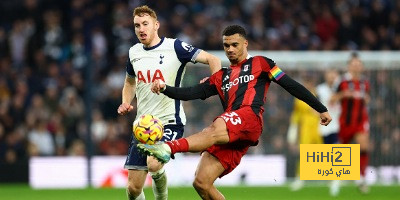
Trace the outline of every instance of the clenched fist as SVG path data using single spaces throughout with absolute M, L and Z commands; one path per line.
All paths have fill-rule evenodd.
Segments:
M 127 103 L 123 103 L 118 107 L 117 111 L 119 115 L 124 115 L 133 110 L 133 106 Z
M 332 120 L 332 119 L 329 113 L 327 112 L 322 112 L 324 113 L 320 113 L 320 116 L 321 120 L 320 124 L 323 125 L 327 126 Z

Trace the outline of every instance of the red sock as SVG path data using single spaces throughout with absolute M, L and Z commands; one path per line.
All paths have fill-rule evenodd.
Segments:
M 171 155 L 173 155 L 178 152 L 188 152 L 189 148 L 188 142 L 185 138 L 181 138 L 181 139 L 169 141 L 165 143 L 171 148 Z
M 361 152 L 360 157 L 360 170 L 361 176 L 365 176 L 366 172 L 366 168 L 368 165 L 368 158 L 369 160 L 368 153 L 366 152 Z

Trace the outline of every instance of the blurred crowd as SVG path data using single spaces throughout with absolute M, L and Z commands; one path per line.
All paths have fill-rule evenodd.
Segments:
M 164 1 L 150 0 L 146 1 L 132 0 L 14 0 L 0 2 L 0 163 L 14 163 L 32 156 L 51 156 L 84 155 L 89 151 L 96 155 L 126 155 L 131 135 L 131 123 L 135 116 L 135 112 L 126 117 L 118 117 L 116 110 L 120 103 L 128 50 L 134 44 L 138 42 L 133 32 L 132 19 L 132 8 L 145 3 L 156 10 L 161 24 L 160 35 L 177 38 L 206 50 L 221 50 L 221 29 L 227 24 L 240 24 L 247 28 L 249 34 L 250 50 L 400 50 L 400 2 L 393 0 L 337 0 L 331 1 L 309 0 L 178 0 Z M 400 97 L 399 80 L 393 79 L 400 71 L 382 70 L 367 72 L 373 86 L 371 95 L 375 97 L 371 105 L 371 135 L 374 152 L 386 161 L 377 162 L 383 164 L 399 163 L 400 152 L 400 138 L 399 119 L 400 107 L 395 100 Z M 285 138 L 293 99 L 290 95 L 273 86 L 268 94 L 265 129 L 260 145 L 252 150 L 253 153 L 288 153 Z M 187 134 L 200 130 L 221 112 L 218 99 L 214 98 L 206 101 L 184 102 L 188 119 Z M 94 146 L 87 147 L 87 133 L 90 128 Z M 193 83 L 203 78 L 195 76 L 188 71 L 189 80 Z M 93 109 L 93 113 L 86 112 L 89 108 Z M 89 120 L 93 125 L 87 127 Z

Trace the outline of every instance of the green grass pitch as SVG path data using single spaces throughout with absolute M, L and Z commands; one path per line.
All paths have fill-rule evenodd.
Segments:
M 231 200 L 264 200 L 269 199 L 286 200 L 320 200 L 324 199 L 347 200 L 349 199 L 354 200 L 360 199 L 365 200 L 386 200 L 398 199 L 400 194 L 400 186 L 372 186 L 370 194 L 364 195 L 359 193 L 355 186 L 349 186 L 351 185 L 343 187 L 338 197 L 330 197 L 328 193 L 328 188 L 320 186 L 316 187 L 308 186 L 297 192 L 292 192 L 287 186 L 279 187 L 248 187 L 244 186 L 230 187 L 219 187 L 220 191 L 225 195 L 226 199 Z M 9 200 L 92 200 L 125 200 L 126 198 L 124 189 L 67 189 L 35 190 L 30 188 L 26 185 L 0 185 L 0 199 Z M 193 187 L 173 187 L 169 189 L 169 200 L 191 200 L 200 199 L 195 191 Z M 146 199 L 149 200 L 154 199 L 151 188 L 145 188 Z

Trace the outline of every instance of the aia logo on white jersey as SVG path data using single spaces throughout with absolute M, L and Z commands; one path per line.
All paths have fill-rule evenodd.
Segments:
M 192 52 L 194 49 L 195 48 L 191 45 L 184 42 L 181 43 L 181 44 L 184 49 L 189 52 Z
M 150 70 L 144 71 L 139 70 L 137 74 L 138 82 L 151 83 L 158 79 L 163 81 L 165 82 L 164 76 L 163 76 L 162 72 L 158 69 L 154 71 L 154 73 L 153 74 Z

